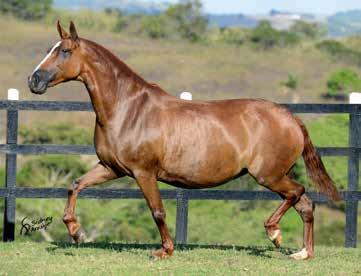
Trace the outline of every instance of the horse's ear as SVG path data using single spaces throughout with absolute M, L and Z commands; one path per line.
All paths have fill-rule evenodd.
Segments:
M 72 20 L 70 23 L 70 35 L 73 41 L 77 41 L 78 39 L 78 35 L 74 24 Z
M 59 20 L 57 20 L 57 29 L 59 33 L 61 39 L 65 39 L 69 37 L 69 34 L 65 31 L 61 25 Z

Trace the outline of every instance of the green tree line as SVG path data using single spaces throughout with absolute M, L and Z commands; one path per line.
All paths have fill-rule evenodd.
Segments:
M 47 13 L 52 9 L 53 0 L 36 0 L 32 1 L 26 0 L 0 0 L 0 12 L 6 14 L 10 14 L 22 19 L 29 20 L 35 20 L 40 19 L 45 17 Z
M 101 12 L 90 12 L 82 13 L 82 11 L 73 12 L 54 9 L 52 0 L 38 0 L 34 1 L 24 0 L 0 0 L 0 12 L 4 14 L 10 14 L 24 20 L 45 20 L 45 22 L 53 24 L 58 18 L 65 21 L 74 20 L 83 28 L 97 28 L 103 31 L 105 26 L 109 26 L 109 31 L 116 32 L 127 32 L 136 35 L 142 35 L 154 39 L 181 39 L 193 42 L 209 42 L 214 40 L 232 44 L 238 45 L 248 42 L 263 50 L 268 50 L 277 47 L 284 47 L 294 45 L 305 39 L 317 39 L 326 35 L 326 28 L 315 23 L 309 23 L 301 21 L 296 22 L 288 31 L 280 31 L 273 28 L 269 22 L 265 21 L 261 21 L 257 27 L 253 29 L 248 29 L 240 27 L 221 28 L 209 27 L 207 18 L 204 13 L 202 4 L 200 0 L 190 0 L 171 5 L 163 12 L 157 15 L 148 15 L 140 14 L 130 15 L 124 14 L 121 10 L 114 8 L 108 8 Z

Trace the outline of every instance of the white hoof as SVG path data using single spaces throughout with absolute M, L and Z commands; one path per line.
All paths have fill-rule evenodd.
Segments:
M 273 235 L 269 237 L 271 241 L 277 240 L 276 239 L 280 234 L 280 230 L 278 229 L 274 231 Z
M 296 260 L 304 260 L 309 258 L 309 255 L 306 249 L 307 248 L 303 248 L 302 250 L 298 252 L 291 255 L 289 256 L 292 258 Z
M 272 235 L 269 235 L 269 238 L 277 248 L 281 246 L 282 240 L 282 238 L 281 231 L 278 229 L 274 231 Z

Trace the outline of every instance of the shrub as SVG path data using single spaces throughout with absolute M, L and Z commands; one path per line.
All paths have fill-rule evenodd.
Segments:
M 128 23 L 127 18 L 121 11 L 116 9 L 117 10 L 107 10 L 106 8 L 105 12 L 110 15 L 114 14 L 115 12 L 116 16 L 116 20 L 115 25 L 113 29 L 114 32 L 120 32 L 124 30 L 127 27 Z
M 92 136 L 91 131 L 87 129 L 77 128 L 73 125 L 65 123 L 61 123 L 55 125 L 39 124 L 32 127 L 21 127 L 19 133 L 23 143 L 38 144 L 59 144 L 80 145 L 93 144 L 93 140 Z
M 342 69 L 332 74 L 327 82 L 327 87 L 329 96 L 330 95 L 334 95 L 338 93 L 345 93 L 355 91 L 361 91 L 361 80 L 358 75 L 354 72 L 348 69 Z
M 19 172 L 17 181 L 19 185 L 28 186 L 49 186 L 49 182 L 51 186 L 69 184 L 73 179 L 82 175 L 87 172 L 89 168 L 88 164 L 83 161 L 77 156 L 64 156 L 60 155 L 54 156 L 50 155 L 48 156 L 32 158 L 24 163 Z M 39 124 L 31 128 L 23 127 L 21 128 L 19 133 L 23 143 L 42 144 L 62 144 L 77 145 L 92 144 L 92 136 L 89 131 L 81 128 L 77 128 L 73 125 L 67 124 L 59 124 L 55 125 Z
M 341 43 L 337 41 L 331 40 L 327 40 L 317 44 L 316 46 L 319 50 L 324 52 L 330 55 L 340 61 L 351 64 L 355 64 L 359 66 L 361 66 L 361 52 L 349 48 L 345 46 Z
M 109 14 L 105 11 L 95 11 L 83 9 L 77 10 L 76 11 L 68 10 L 55 9 L 50 11 L 46 16 L 44 20 L 47 25 L 53 27 L 55 23 L 59 18 L 64 26 L 68 25 L 72 19 L 76 24 L 79 29 L 83 29 L 101 31 L 114 31 L 117 21 L 117 13 L 115 12 Z
M 315 39 L 323 37 L 327 35 L 327 29 L 323 26 L 317 23 L 311 23 L 299 20 L 290 28 L 290 32 L 294 33 L 302 37 L 308 38 L 311 39 Z
M 243 30 L 239 28 L 222 28 L 220 31 L 219 38 L 218 40 L 231 44 L 241 45 L 245 40 L 246 35 L 244 30 Z
M 276 47 L 276 46 L 283 47 L 290 45 L 293 45 L 299 42 L 299 37 L 295 33 L 284 31 L 279 31 L 273 28 L 272 28 L 271 24 L 267 21 L 261 21 L 259 25 L 251 32 L 250 36 L 250 40 L 263 50 L 267 50 Z
M 88 164 L 83 161 L 78 157 L 74 156 L 56 156 L 50 155 L 48 156 L 32 158 L 25 163 L 21 168 L 17 176 L 17 183 L 21 186 L 28 186 L 32 187 L 41 186 L 48 186 L 65 185 L 70 184 L 71 181 L 87 172 L 89 168 Z
M 143 32 L 148 36 L 151 38 L 155 39 L 162 38 L 166 38 L 168 35 L 166 18 L 165 17 L 160 15 L 161 16 L 147 16 L 142 19 L 142 24 L 141 24 Z
M 19 18 L 27 20 L 35 20 L 43 18 L 46 16 L 47 12 L 49 12 L 52 6 L 53 0 L 37 0 L 33 1 L 27 0 L 0 0 L 0 12 L 7 14 L 11 14 Z
M 195 42 L 203 39 L 207 30 L 207 19 L 202 14 L 202 3 L 198 0 L 192 0 L 186 2 L 173 5 L 170 5 L 168 9 L 162 14 L 150 16 L 139 16 L 134 18 L 136 22 L 132 21 L 132 25 L 135 25 L 136 33 L 144 33 L 151 38 L 155 39 L 164 38 L 180 38 Z M 129 29 L 133 29 L 135 28 L 129 25 Z
M 202 3 L 198 0 L 190 0 L 179 4 L 171 5 L 165 13 L 169 20 L 174 22 L 176 30 L 182 38 L 195 42 L 201 40 L 206 32 L 208 23 L 207 19 L 203 16 L 202 11 Z
M 50 182 L 55 185 L 68 183 L 73 179 L 80 176 L 88 171 L 88 165 L 76 156 L 53 156 L 49 156 L 32 158 L 27 161 L 21 168 L 18 175 L 18 183 L 21 185 L 28 185 L 32 186 L 37 185 L 46 185 Z M 92 144 L 92 136 L 89 131 L 70 124 L 59 124 L 55 125 L 39 124 L 31 128 L 23 127 L 20 130 L 19 134 L 23 143 L 42 144 L 62 144 L 77 145 Z
M 299 81 L 298 80 L 296 76 L 292 74 L 289 74 L 288 77 L 287 81 L 282 82 L 281 84 L 291 89 L 297 89 Z

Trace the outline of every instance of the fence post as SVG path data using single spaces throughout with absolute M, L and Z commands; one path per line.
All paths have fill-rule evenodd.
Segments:
M 347 200 L 346 203 L 346 216 L 345 239 L 345 247 L 357 247 L 357 224 L 358 202 L 357 200 Z M 348 191 L 358 191 L 359 175 L 359 155 L 357 150 L 354 150 L 350 155 L 348 161 Z M 360 147 L 361 143 L 360 139 L 361 129 L 361 114 L 351 113 L 349 119 L 349 147 Z
M 16 201 L 14 193 L 14 190 L 16 186 L 17 157 L 17 155 L 13 153 L 7 153 L 6 156 L 6 188 L 9 189 L 9 193 L 5 200 L 4 216 L 3 227 L 3 241 L 14 241 L 15 235 L 15 217 Z M 18 110 L 7 110 L 7 127 L 6 142 L 8 146 L 17 145 L 18 127 Z M 8 100 L 17 100 L 17 97 L 13 98 L 14 94 L 10 93 L 15 91 L 13 90 L 8 92 Z
M 187 239 L 188 217 L 188 197 L 185 189 L 177 188 L 177 203 L 176 224 L 176 244 L 185 244 L 187 243 Z

